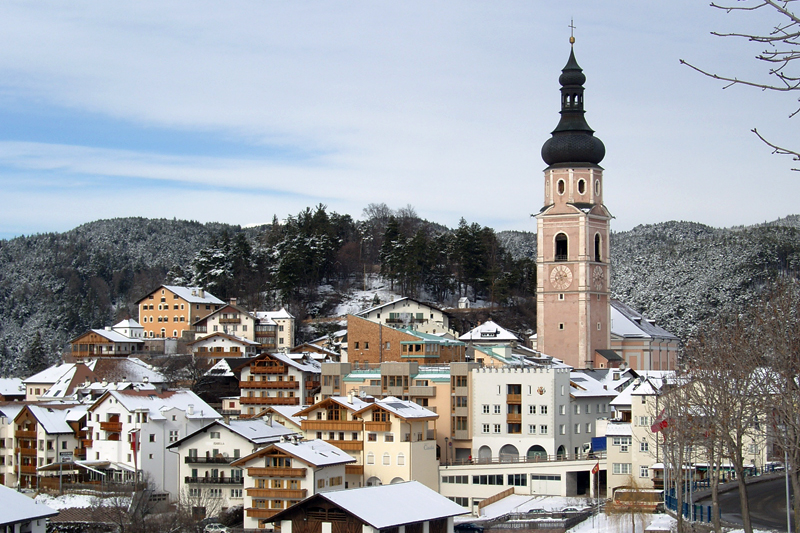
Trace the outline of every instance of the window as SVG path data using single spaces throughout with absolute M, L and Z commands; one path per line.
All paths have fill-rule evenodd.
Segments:
M 317 488 L 320 489 L 321 489 L 325 487 L 325 479 L 319 479 L 317 482 Z
M 501 431 L 501 425 L 499 424 L 494 424 L 494 433 L 500 433 Z
M 585 427 L 585 431 L 587 434 L 591 433 L 592 429 L 592 424 L 590 423 L 586 423 Z
M 394 440 L 394 434 L 392 433 L 386 433 L 384 436 L 384 441 L 387 442 L 393 442 Z M 344 440 L 343 436 L 341 440 Z
M 364 350 L 368 350 L 369 348 L 369 343 L 370 342 L 366 341 L 364 343 Z
M 559 432 L 561 435 L 565 435 L 566 433 L 566 428 L 565 424 L 561 424 L 559 427 Z
M 230 496 L 232 498 L 242 498 L 242 493 L 243 493 L 242 489 L 231 489 Z
M 578 423 L 577 422 L 574 426 L 574 433 L 576 434 L 580 434 L 581 432 L 581 425 Z
M 566 413 L 566 405 L 562 404 L 563 405 L 559 405 L 559 414 L 561 415 L 565 415 Z
M 557 481 L 561 481 L 561 474 L 531 474 L 531 480 L 536 480 Z
M 490 407 L 487 403 L 482 406 L 482 410 L 483 414 L 489 414 L 490 412 Z
M 540 405 L 540 406 L 539 410 L 540 414 L 545 415 L 548 413 L 548 406 L 546 405 Z
M 510 486 L 527 486 L 527 474 L 507 474 L 507 484 Z
M 359 343 L 360 342 L 356 341 L 354 343 L 354 349 L 359 349 Z
M 613 463 L 612 473 L 616 475 L 620 475 L 631 474 L 631 463 Z
M 585 194 L 586 190 L 586 181 L 583 179 L 579 179 L 578 182 L 578 191 L 581 195 Z
M 397 465 L 400 466 L 404 466 L 405 464 L 405 458 L 403 453 L 398 453 L 397 460 Z
M 581 413 L 580 405 L 576 404 L 574 406 L 574 412 L 576 415 L 580 415 Z
M 442 483 L 457 484 L 469 484 L 469 476 L 465 475 L 460 476 L 442 476 Z
M 374 454 L 373 452 L 369 452 L 367 455 L 367 463 L 368 465 L 372 465 L 375 463 L 375 459 Z
M 492 474 L 488 475 L 472 475 L 472 483 L 478 485 L 503 485 L 503 474 Z
M 545 435 L 548 433 L 548 426 L 546 425 L 540 425 L 540 434 Z
M 559 195 L 563 195 L 565 191 L 565 182 L 563 179 L 559 179 L 557 183 L 557 191 Z
M 391 348 L 391 344 L 388 340 L 385 344 L 385 348 L 386 350 L 390 350 Z
M 536 406 L 534 405 L 530 405 L 529 408 L 529 414 L 536 414 Z
M 210 432 L 209 435 L 211 439 L 219 439 L 220 437 L 220 432 Z
M 501 405 L 497 404 L 495 405 L 494 406 L 494 414 L 501 414 Z
M 390 454 L 387 452 L 385 452 L 382 457 L 382 464 L 385 466 L 389 466 L 391 465 Z
M 536 434 L 536 425 L 532 425 L 534 424 L 530 425 L 529 426 L 529 434 Z
M 490 431 L 490 424 L 483 424 L 483 433 L 489 433 Z
M 156 435 L 152 433 L 150 434 L 149 435 L 149 442 L 156 442 Z
M 648 441 L 644 440 L 643 440 L 641 441 L 640 442 L 640 451 L 643 452 L 648 452 L 649 450 L 649 446 Z
M 595 250 L 595 262 L 601 262 L 601 238 L 599 234 L 595 234 L 595 240 L 594 244 Z M 596 186 L 598 183 L 600 182 L 596 182 Z
M 648 478 L 649 476 L 649 468 L 646 466 L 640 466 L 640 468 L 639 477 L 644 478 Z
M 591 414 L 591 404 L 587 404 L 585 407 L 585 410 L 586 414 Z
M 368 441 L 372 442 L 376 442 L 377 440 L 377 433 L 368 433 Z
M 568 240 L 567 236 L 563 233 L 559 233 L 555 238 L 555 261 L 568 261 Z

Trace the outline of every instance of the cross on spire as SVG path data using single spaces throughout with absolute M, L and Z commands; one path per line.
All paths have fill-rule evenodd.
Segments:
M 574 32 L 575 27 L 574 25 L 574 21 L 571 17 L 570 25 L 568 26 L 570 29 L 570 38 L 569 40 L 571 45 L 575 43 Z

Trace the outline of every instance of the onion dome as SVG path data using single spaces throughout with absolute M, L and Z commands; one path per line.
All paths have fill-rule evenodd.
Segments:
M 560 164 L 573 164 L 596 165 L 601 162 L 605 154 L 605 148 L 601 140 L 593 135 L 593 131 L 586 122 L 584 115 L 583 99 L 585 76 L 574 56 L 574 50 L 571 49 L 569 59 L 559 78 L 561 86 L 561 118 L 555 130 L 552 131 L 552 137 L 545 142 L 541 152 L 543 160 L 550 166 Z

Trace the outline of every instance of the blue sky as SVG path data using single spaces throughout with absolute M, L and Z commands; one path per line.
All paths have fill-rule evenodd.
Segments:
M 586 75 L 586 119 L 606 145 L 605 197 L 617 230 L 668 220 L 690 220 L 717 226 L 750 224 L 796 213 L 797 176 L 788 157 L 774 156 L 748 131 L 753 128 L 788 145 L 796 139 L 795 96 L 739 87 L 727 88 L 678 64 L 681 57 L 716 72 L 764 79 L 766 70 L 753 59 L 760 46 L 711 36 L 709 31 L 767 31 L 778 21 L 756 13 L 725 13 L 693 0 L 660 2 L 569 0 L 565 1 L 315 2 L 87 2 L 5 2 L 0 5 L 0 209 L 0 237 L 65 230 L 95 219 L 128 216 L 177 218 L 245 224 L 265 223 L 323 202 L 332 210 L 358 217 L 369 202 L 384 202 L 395 208 L 411 204 L 422 217 L 455 227 L 460 217 L 499 229 L 534 230 L 530 214 L 539 211 L 543 198 L 541 146 L 558 121 L 559 98 L 557 78 L 569 55 L 569 20 L 574 17 L 577 58 Z

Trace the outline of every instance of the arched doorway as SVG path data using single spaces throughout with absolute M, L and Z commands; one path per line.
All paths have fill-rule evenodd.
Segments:
M 535 462 L 540 461 L 545 461 L 547 458 L 547 452 L 542 446 L 538 445 L 534 445 L 529 448 L 527 452 L 527 460 Z
M 566 459 L 566 457 L 567 453 L 565 448 L 562 444 L 557 450 L 556 455 L 559 460 Z
M 374 476 L 369 478 L 366 482 L 366 486 L 381 486 L 382 484 L 380 478 Z
M 492 456 L 492 452 L 490 447 L 483 445 L 485 446 L 481 446 L 478 452 L 478 456 L 479 462 L 486 463 L 491 462 Z
M 501 448 L 499 453 L 501 462 L 513 462 L 519 460 L 519 453 L 516 447 L 512 445 L 508 444 Z
M 391 480 L 391 484 L 403 483 L 404 482 L 403 478 L 399 477 L 395 477 L 395 478 Z

